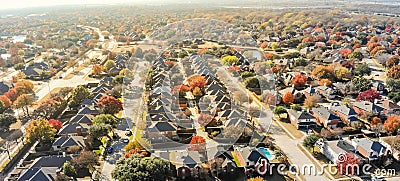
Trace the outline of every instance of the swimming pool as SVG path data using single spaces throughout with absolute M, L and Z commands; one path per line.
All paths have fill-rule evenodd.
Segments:
M 258 148 L 258 149 L 263 152 L 266 156 L 268 160 L 271 160 L 273 157 L 273 155 L 269 152 L 270 151 L 264 148 L 265 147 L 262 147 Z

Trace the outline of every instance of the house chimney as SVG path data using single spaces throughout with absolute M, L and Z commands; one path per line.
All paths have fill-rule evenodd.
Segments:
M 82 127 L 81 126 L 77 126 L 76 128 L 76 132 L 78 136 L 82 136 Z
M 324 87 L 328 86 L 327 85 L 326 81 L 325 83 L 324 81 Z
M 377 104 L 378 103 L 378 99 L 374 99 L 374 104 Z

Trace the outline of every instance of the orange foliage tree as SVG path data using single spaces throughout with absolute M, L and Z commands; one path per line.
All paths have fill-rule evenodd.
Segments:
M 322 79 L 319 81 L 319 85 L 321 86 L 325 86 L 324 85 L 328 87 L 329 87 L 333 84 L 332 83 L 330 80 L 326 79 Z
M 93 75 L 97 75 L 101 74 L 104 70 L 104 66 L 102 66 L 98 64 L 97 64 L 93 66 L 92 69 L 92 73 Z
M 387 75 L 389 78 L 398 79 L 400 78 L 400 66 L 396 65 L 394 66 L 393 66 L 388 70 Z
M 370 123 L 371 126 L 374 126 L 379 124 L 380 122 L 381 124 L 381 119 L 377 117 L 373 117 Z
M 188 78 L 188 80 L 187 80 L 191 89 L 194 89 L 195 87 L 204 88 L 206 84 L 206 80 L 205 77 L 197 74 L 195 75 L 194 75 Z
M 15 88 L 11 88 L 13 89 L 9 89 L 9 91 L 7 91 L 4 95 L 7 97 L 13 102 L 18 98 L 18 96 L 17 92 Z
M 295 87 L 301 87 L 305 86 L 305 85 L 307 81 L 307 76 L 306 76 L 302 74 L 298 74 L 292 78 L 292 82 Z
M 348 48 L 345 48 L 340 50 L 341 55 L 345 58 L 347 58 L 350 53 L 352 53 L 352 50 Z
M 391 115 L 393 116 L 389 116 L 386 121 L 385 121 L 383 126 L 385 130 L 392 134 L 399 130 L 400 128 L 400 116 L 396 115 Z
M 204 151 L 206 148 L 206 140 L 201 136 L 193 136 L 190 142 L 190 148 L 188 148 L 192 151 Z
M 292 93 L 291 92 L 287 92 L 287 94 L 286 92 L 282 99 L 283 102 L 288 105 L 293 103 L 294 99 L 294 97 Z
M 398 55 L 395 55 L 391 57 L 386 61 L 386 67 L 391 68 L 393 66 L 398 65 L 400 60 Z
M 12 103 L 10 99 L 4 95 L 3 95 L 1 96 L 0 97 L 0 101 L 2 101 L 4 103 L 5 107 L 9 108 L 10 107 Z

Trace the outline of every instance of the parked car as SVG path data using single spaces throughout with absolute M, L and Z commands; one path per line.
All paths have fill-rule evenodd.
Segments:
M 129 139 L 128 138 L 124 138 L 122 139 L 123 143 L 128 143 L 129 141 Z
M 128 128 L 125 130 L 125 135 L 127 136 L 131 136 L 132 134 L 131 130 Z
M 111 147 L 110 146 L 107 150 L 108 154 L 114 153 L 113 152 L 113 148 Z

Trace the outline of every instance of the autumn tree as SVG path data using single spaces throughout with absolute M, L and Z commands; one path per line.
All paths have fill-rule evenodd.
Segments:
M 104 96 L 100 98 L 97 104 L 98 104 L 98 106 L 102 111 L 102 113 L 107 114 L 116 114 L 123 110 L 123 106 L 121 101 L 112 96 Z
M 193 75 L 187 79 L 187 81 L 191 89 L 195 89 L 193 88 L 197 87 L 201 89 L 205 87 L 206 85 L 206 81 L 205 77 L 198 74 L 194 74 L 196 75 Z
M 317 106 L 319 101 L 320 101 L 320 96 L 316 95 L 312 95 L 314 96 L 310 96 L 305 99 L 304 103 L 304 107 L 308 109 L 310 109 Z
M 387 75 L 388 78 L 399 79 L 400 77 L 400 66 L 398 65 L 394 65 L 396 66 L 393 66 L 388 70 Z
M 318 78 L 319 79 L 329 79 L 331 80 L 334 76 L 334 71 L 332 67 L 328 66 L 317 66 L 312 72 L 312 74 L 313 76 Z
M 61 121 L 55 119 L 51 119 L 48 121 L 51 126 L 58 131 L 63 127 L 63 125 Z
M 300 87 L 304 87 L 307 82 L 307 76 L 306 76 L 303 74 L 298 74 L 292 78 L 292 82 L 293 84 L 296 88 Z
M 114 60 L 107 60 L 104 65 L 105 70 L 108 72 L 109 72 L 111 68 L 116 67 L 116 64 Z
M 339 157 L 336 163 L 337 168 L 339 172 L 339 174 L 344 175 L 356 175 L 354 174 L 358 173 L 357 168 L 359 167 L 360 161 L 358 157 L 353 153 L 351 152 L 349 152 L 343 155 L 339 155 Z
M 78 157 L 74 157 L 72 160 L 72 163 L 74 167 L 79 173 L 79 170 L 84 169 L 89 169 L 89 171 L 94 171 L 95 167 L 95 166 L 99 164 L 98 159 L 98 157 L 91 151 L 87 151 L 83 150 L 79 155 Z
M 43 118 L 49 119 L 58 111 L 62 108 L 62 104 L 64 101 L 65 100 L 58 96 L 55 97 L 46 99 L 47 100 L 42 101 L 36 109 L 35 112 L 38 116 L 45 117 Z
M 373 117 L 370 123 L 371 126 L 374 126 L 380 124 L 382 122 L 380 118 L 376 117 Z
M 32 95 L 25 94 L 21 94 L 23 95 L 20 95 L 14 103 L 15 107 L 18 109 L 22 108 L 25 114 L 25 115 L 29 116 L 29 107 L 34 104 L 35 101 Z
M 326 79 L 322 79 L 319 81 L 319 85 L 321 86 L 325 86 L 329 87 L 333 84 L 332 83 L 330 80 Z
M 50 143 L 53 139 L 54 141 L 54 137 L 57 131 L 55 128 L 53 128 L 49 121 L 43 118 L 38 118 L 40 119 L 33 120 L 30 122 L 26 128 L 26 132 L 25 137 L 27 139 L 31 142 L 33 143 L 34 142 L 39 141 L 39 143 Z
M 342 67 L 338 68 L 335 72 L 335 77 L 339 80 L 350 79 L 351 77 L 351 73 L 347 68 Z
M 13 89 L 9 89 L 6 93 L 3 94 L 13 102 L 18 98 L 18 96 L 17 92 L 15 88 L 11 88 Z
M 374 90 L 370 89 L 371 90 L 367 90 L 359 93 L 356 99 L 358 101 L 368 101 L 372 102 L 376 99 L 380 99 L 381 96 L 380 96 L 379 92 L 378 92 Z
M 343 48 L 345 49 L 342 49 L 339 51 L 344 58 L 348 58 L 348 55 L 352 53 L 352 50 L 348 48 Z
M 105 68 L 103 68 L 105 67 L 98 64 L 97 64 L 93 66 L 92 69 L 92 75 L 96 75 L 96 76 L 101 74 Z
M 290 92 L 286 92 L 288 93 L 285 93 L 282 99 L 283 102 L 288 105 L 292 104 L 294 101 L 294 97 L 292 93 Z
M 10 99 L 6 96 L 5 95 L 1 95 L 0 97 L 0 101 L 3 102 L 3 103 L 6 108 L 10 108 L 12 103 Z
M 232 65 L 238 62 L 239 59 L 235 56 L 226 56 L 222 58 L 221 64 L 226 65 Z
M 399 65 L 400 59 L 398 55 L 393 55 L 395 56 L 391 56 L 386 62 L 386 67 L 390 68 L 396 65 Z
M 80 85 L 76 87 L 72 92 L 71 98 L 68 104 L 71 107 L 76 107 L 80 105 L 82 101 L 83 101 L 92 97 L 92 93 L 87 89 L 84 86 Z
M 20 81 L 15 84 L 15 88 L 18 95 L 26 94 L 30 94 L 34 93 L 33 88 L 34 90 L 34 86 L 32 82 L 27 80 L 23 80 L 21 81 Z
M 206 140 L 201 136 L 192 136 L 192 138 L 189 144 L 190 144 L 190 148 L 188 148 L 192 151 L 198 151 L 200 152 L 205 151 L 206 147 Z
M 400 128 L 400 116 L 396 115 L 391 115 L 393 116 L 389 116 L 386 121 L 385 121 L 383 126 L 385 130 L 392 134 L 396 133 Z
M 200 88 L 198 87 L 194 87 L 193 91 L 192 92 L 193 96 L 197 97 L 197 98 L 202 96 L 203 94 Z

